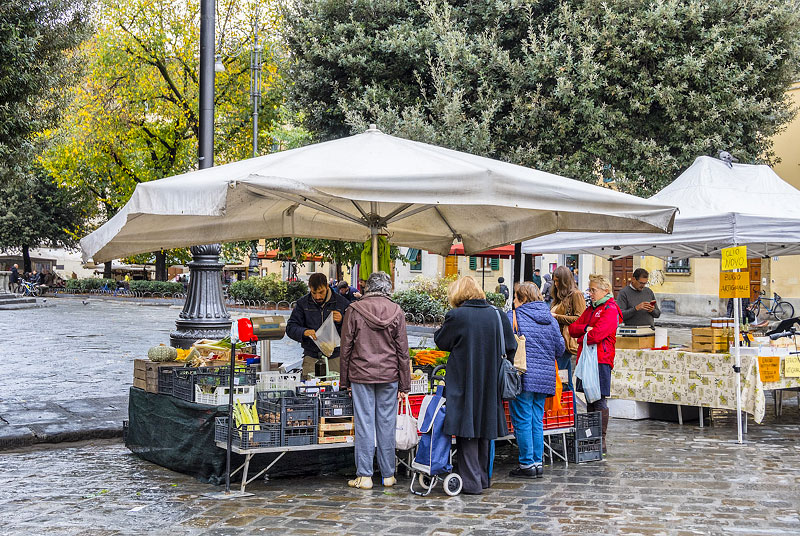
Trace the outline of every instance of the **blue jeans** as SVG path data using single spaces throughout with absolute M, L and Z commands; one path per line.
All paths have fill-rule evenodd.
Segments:
M 528 391 L 524 391 L 510 402 L 510 410 L 515 435 L 519 450 L 519 464 L 521 468 L 527 468 L 537 465 L 542 465 L 543 457 L 543 420 L 544 406 L 547 395 Z
M 572 359 L 573 355 L 566 349 L 562 356 L 557 359 L 557 363 L 559 370 L 568 370 L 568 385 L 569 389 L 574 391 L 573 382 L 573 370 Z

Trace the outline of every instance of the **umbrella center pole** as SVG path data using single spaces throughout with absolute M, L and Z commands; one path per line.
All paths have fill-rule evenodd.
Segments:
M 373 224 L 370 226 L 371 242 L 372 264 L 372 273 L 378 272 L 378 234 L 379 230 L 377 225 Z M 379 217 L 377 213 L 378 209 L 377 202 L 370 202 L 370 206 L 371 216 L 377 220 Z

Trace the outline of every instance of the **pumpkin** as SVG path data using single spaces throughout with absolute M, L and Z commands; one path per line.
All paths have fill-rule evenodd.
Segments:
M 177 358 L 177 350 L 172 347 L 164 345 L 161 345 L 150 348 L 148 351 L 148 358 L 154 362 L 160 362 L 175 361 Z

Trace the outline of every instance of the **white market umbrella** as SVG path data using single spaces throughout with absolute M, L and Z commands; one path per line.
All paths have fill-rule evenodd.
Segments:
M 747 245 L 749 257 L 765 257 L 800 253 L 800 191 L 784 181 L 767 165 L 732 164 L 731 168 L 723 161 L 707 156 L 701 156 L 671 184 L 650 198 L 654 202 L 679 207 L 672 234 L 612 234 L 599 230 L 589 233 L 558 233 L 526 241 L 523 245 L 523 253 L 573 253 L 578 252 L 613 258 L 640 254 L 666 258 L 720 257 L 720 249 L 736 245 Z
M 468 254 L 558 231 L 663 232 L 671 230 L 676 208 L 525 167 L 386 135 L 373 127 L 363 134 L 188 173 L 138 185 L 128 203 L 102 227 L 81 240 L 84 258 L 99 262 L 140 253 L 199 244 L 291 236 L 356 241 L 385 232 L 392 243 L 447 255 L 454 241 L 461 240 Z
M 650 198 L 651 201 L 679 206 L 672 235 L 588 233 L 559 233 L 527 241 L 522 245 L 525 253 L 572 253 L 577 251 L 607 257 L 611 259 L 637 254 L 679 258 L 720 257 L 720 249 L 746 244 L 748 257 L 764 257 L 800 253 L 800 191 L 785 182 L 770 167 L 763 165 L 729 164 L 709 156 L 701 156 L 671 184 Z M 738 442 L 742 443 L 742 426 L 740 404 L 740 367 L 739 334 L 740 302 L 737 298 L 734 309 L 737 415 Z

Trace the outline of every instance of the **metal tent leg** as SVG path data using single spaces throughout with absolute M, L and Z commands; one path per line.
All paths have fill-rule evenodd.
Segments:
M 677 412 L 679 425 L 683 425 L 682 410 L 682 409 L 681 405 L 677 405 Z

